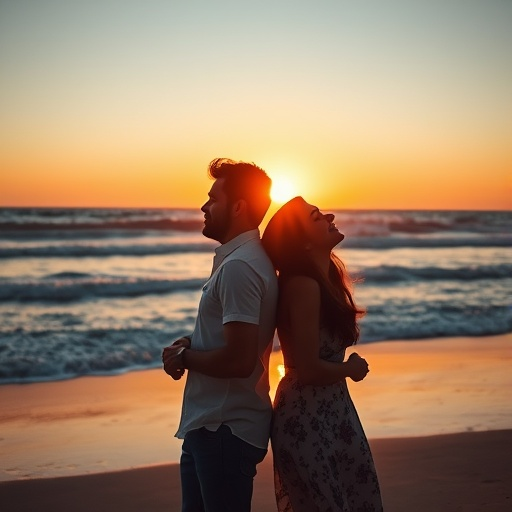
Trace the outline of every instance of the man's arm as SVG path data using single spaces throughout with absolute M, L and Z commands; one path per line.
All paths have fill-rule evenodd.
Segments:
M 164 367 L 167 373 L 179 368 L 183 368 L 198 372 L 211 377 L 222 378 L 245 378 L 251 375 L 254 369 L 258 358 L 259 321 L 261 302 L 264 292 L 264 283 L 258 275 L 246 262 L 239 260 L 232 260 L 224 265 L 219 271 L 218 298 L 222 305 L 224 346 L 210 350 L 197 350 L 172 346 L 165 349 L 164 360 Z
M 176 365 L 176 363 L 172 361 L 171 355 L 173 354 L 173 350 L 168 349 L 175 348 L 190 348 L 191 342 L 191 335 L 185 335 L 178 339 L 173 344 L 169 346 L 164 348 L 162 354 L 162 361 L 164 364 L 164 371 L 169 375 L 175 380 L 179 380 L 183 376 L 184 372 L 182 365 Z
M 191 349 L 186 349 L 180 352 L 181 346 L 173 345 L 164 349 L 163 361 L 166 372 L 172 376 L 170 372 L 179 368 L 183 368 L 195 371 L 211 377 L 222 378 L 245 378 L 250 376 L 255 368 L 258 356 L 258 341 L 259 325 L 242 322 L 229 322 L 224 325 L 224 332 L 225 346 L 209 351 L 199 351 Z

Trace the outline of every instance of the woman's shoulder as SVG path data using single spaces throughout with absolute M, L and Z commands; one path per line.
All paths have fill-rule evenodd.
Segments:
M 281 290 L 283 294 L 290 297 L 294 297 L 298 295 L 302 296 L 305 294 L 315 296 L 320 294 L 320 285 L 314 278 L 304 275 L 294 275 L 285 279 L 281 286 Z
M 301 330 L 306 328 L 306 326 L 313 326 L 318 325 L 319 321 L 318 317 L 321 305 L 321 298 L 320 287 L 317 281 L 313 277 L 302 275 L 295 275 L 289 277 L 282 285 L 279 296 L 279 315 L 281 327 L 294 325 L 296 328 L 299 324 Z

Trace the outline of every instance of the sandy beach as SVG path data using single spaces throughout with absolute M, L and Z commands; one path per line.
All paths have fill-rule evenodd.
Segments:
M 379 473 L 385 510 L 389 512 L 455 512 L 506 512 L 512 507 L 512 430 L 454 434 L 414 438 L 375 440 L 371 443 Z M 124 471 L 62 478 L 38 479 L 0 483 L 0 500 L 3 510 L 10 512 L 46 511 L 106 511 L 139 512 L 143 510 L 155 512 L 180 511 L 179 469 L 176 463 Z M 270 454 L 260 466 L 255 482 L 253 512 L 276 511 L 273 494 L 272 459 Z
M 512 407 L 510 402 L 512 346 L 512 334 L 489 337 L 387 342 L 360 345 L 353 349 L 369 360 L 371 372 L 365 381 L 349 386 L 372 446 L 387 511 L 504 511 L 512 508 Z M 0 466 L 0 509 L 9 511 L 82 510 L 179 510 L 180 499 L 178 461 L 181 442 L 173 437 L 179 417 L 183 382 L 175 383 L 159 369 L 109 377 L 90 377 L 58 382 L 23 385 L 7 385 L 0 388 L 1 459 Z M 260 467 L 255 483 L 254 512 L 274 510 L 271 453 Z M 280 353 L 274 353 L 271 361 L 273 394 L 279 378 Z

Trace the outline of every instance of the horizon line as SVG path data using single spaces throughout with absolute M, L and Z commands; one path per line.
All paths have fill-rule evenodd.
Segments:
M 17 205 L 0 205 L 0 209 L 47 209 L 104 210 L 114 210 L 118 209 L 135 210 L 139 209 L 152 210 L 200 210 L 199 206 L 107 206 L 49 206 L 27 205 L 23 206 Z M 350 208 L 336 207 L 327 207 L 321 206 L 322 210 L 347 211 L 387 211 L 391 212 L 396 211 L 427 211 L 450 212 L 512 212 L 512 206 L 507 209 L 466 208 L 389 208 L 367 207 Z M 284 203 L 276 203 L 276 206 L 280 207 Z

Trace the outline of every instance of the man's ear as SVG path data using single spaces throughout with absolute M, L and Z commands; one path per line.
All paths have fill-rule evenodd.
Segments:
M 233 203 L 232 208 L 232 210 L 234 217 L 238 217 L 245 214 L 247 211 L 247 203 L 244 199 L 240 199 Z

